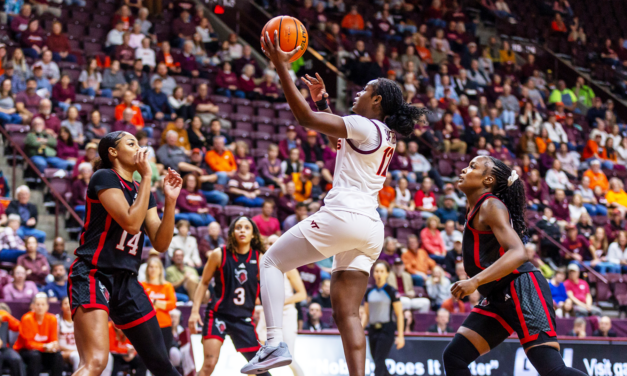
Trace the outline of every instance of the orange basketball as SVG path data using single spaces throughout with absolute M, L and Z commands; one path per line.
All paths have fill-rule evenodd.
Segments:
M 268 32 L 271 40 L 274 40 L 274 32 L 278 30 L 278 37 L 281 50 L 287 52 L 291 52 L 300 45 L 301 50 L 292 57 L 289 62 L 293 62 L 300 58 L 305 52 L 308 46 L 308 33 L 304 25 L 296 18 L 288 16 L 277 16 L 267 22 L 262 31 L 262 37 L 265 37 L 266 32 Z

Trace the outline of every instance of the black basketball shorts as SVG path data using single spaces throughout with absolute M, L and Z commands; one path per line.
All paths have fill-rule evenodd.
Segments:
M 463 326 L 476 332 L 486 340 L 492 349 L 505 340 L 511 333 L 516 332 L 521 344 L 525 348 L 544 343 L 557 341 L 555 316 L 552 297 L 548 283 L 539 271 L 523 273 L 515 279 L 503 291 L 496 291 L 476 305 L 462 325 Z
M 215 312 L 206 308 L 203 324 L 203 339 L 216 339 L 223 342 L 228 333 L 235 347 L 238 352 L 256 352 L 260 347 L 255 325 L 251 317 L 241 318 L 233 317 Z
M 79 307 L 101 309 L 107 312 L 118 329 L 128 329 L 147 321 L 156 314 L 153 306 L 143 287 L 137 280 L 137 274 L 127 271 L 118 271 L 111 273 L 104 272 L 77 258 L 70 268 L 68 286 L 68 296 L 73 316 Z

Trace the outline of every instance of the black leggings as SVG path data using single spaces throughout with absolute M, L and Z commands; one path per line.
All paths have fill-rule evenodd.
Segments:
M 21 350 L 20 354 L 26 366 L 26 376 L 38 376 L 44 370 L 48 370 L 49 376 L 62 376 L 63 366 L 63 359 L 60 352 L 48 353 L 35 350 Z
M 174 339 L 171 326 L 161 328 L 161 330 L 164 341 L 165 346 L 167 350 L 168 350 L 174 346 Z
M 3 347 L 0 351 L 0 369 L 3 369 L 6 365 L 10 370 L 10 376 L 22 376 L 24 375 L 22 359 L 18 353 L 12 348 Z
M 170 364 L 168 349 L 165 344 L 161 328 L 155 315 L 151 319 L 134 327 L 122 330 L 133 345 L 135 349 L 148 369 L 154 376 L 180 376 L 179 372 Z
M 375 366 L 375 376 L 390 376 L 385 361 L 394 343 L 396 326 L 394 322 L 389 322 L 385 324 L 378 331 L 371 327 L 368 330 L 368 338 L 370 346 L 370 350 Z

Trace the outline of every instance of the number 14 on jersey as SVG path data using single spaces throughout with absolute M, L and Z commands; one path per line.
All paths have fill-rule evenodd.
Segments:
M 135 256 L 139 247 L 139 240 L 142 232 L 137 233 L 137 234 L 132 236 L 127 242 L 126 240 L 128 235 L 129 235 L 127 231 L 124 231 L 121 236 L 119 243 L 116 245 L 116 249 L 121 251 L 125 251 L 127 246 L 129 249 L 129 255 Z

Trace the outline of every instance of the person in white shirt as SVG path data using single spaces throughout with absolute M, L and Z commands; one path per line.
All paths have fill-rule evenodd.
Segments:
M 606 130 L 606 126 L 604 121 L 598 119 L 597 123 L 597 127 L 590 132 L 589 139 L 594 140 L 598 134 L 599 135 L 601 136 L 601 143 L 598 145 L 601 146 L 605 145 L 608 134 Z
M 461 232 L 455 229 L 455 223 L 452 219 L 445 222 L 444 229 L 440 233 L 444 241 L 444 245 L 447 252 L 453 250 L 455 241 L 455 239 L 458 239 L 463 236 Z
M 587 213 L 586 207 L 583 205 L 583 201 L 582 197 L 578 192 L 573 195 L 572 203 L 569 204 L 569 211 L 571 223 L 578 223 L 580 218 L 583 213 Z
M 569 181 L 568 176 L 562 170 L 561 163 L 557 158 L 553 162 L 552 168 L 548 170 L 545 179 L 546 182 L 549 187 L 554 190 L 561 189 L 566 191 L 568 190 L 572 191 L 574 188 L 573 184 Z
M 616 265 L 616 269 L 620 268 L 623 274 L 627 272 L 627 232 L 620 230 L 615 241 L 609 245 L 607 253 L 607 262 L 611 263 Z
M 470 68 L 467 72 L 468 79 L 475 81 L 479 87 L 486 87 L 492 83 L 488 74 L 487 76 L 484 71 L 479 68 L 479 64 L 478 60 L 472 59 Z
M 141 24 L 138 20 L 133 24 L 133 28 L 131 33 L 130 34 L 129 46 L 135 49 L 141 47 L 143 39 L 146 37 L 142 32 L 141 28 Z
M 141 42 L 141 46 L 135 50 L 135 55 L 136 59 L 141 59 L 144 67 L 148 66 L 152 71 L 156 66 L 156 60 L 155 51 L 150 47 L 151 39 L 147 37 L 144 37 Z
M 45 50 L 42 55 L 42 60 L 41 60 L 32 65 L 33 71 L 35 67 L 41 67 L 43 72 L 43 76 L 47 78 L 53 86 L 59 81 L 60 77 L 60 70 L 57 64 L 53 60 L 53 53 L 49 50 Z
M 568 143 L 568 139 L 567 135 L 562 126 L 556 119 L 555 113 L 549 111 L 549 116 L 547 121 L 543 125 L 545 129 L 547 129 L 548 134 L 549 138 L 552 142 L 559 143 L 563 142 Z
M 417 142 L 411 140 L 408 145 L 408 156 L 412 165 L 412 169 L 416 175 L 418 182 L 422 182 L 425 177 L 430 177 L 441 190 L 443 187 L 443 181 L 441 176 L 437 170 L 433 168 L 430 162 L 421 154 L 417 151 L 419 150 Z
M 618 164 L 625 166 L 627 166 L 627 137 L 626 137 L 621 140 L 620 144 L 616 147 L 617 156 L 617 160 Z
M 174 236 L 168 249 L 168 255 L 171 259 L 175 250 L 179 249 L 184 252 L 184 264 L 193 268 L 201 268 L 203 265 L 199 254 L 197 242 L 195 237 L 189 235 L 190 223 L 185 220 L 179 220 L 176 225 L 179 234 Z
M 116 47 L 123 44 L 124 26 L 124 21 L 118 21 L 114 28 L 110 30 L 110 31 L 107 35 L 105 46 L 108 50 L 108 52 L 113 52 Z
M 61 300 L 61 314 L 57 314 L 58 332 L 58 339 L 59 349 L 65 362 L 71 365 L 75 373 L 80 364 L 80 359 L 74 335 L 74 324 L 72 320 L 72 314 L 68 296 Z
M 557 159 L 561 162 L 562 170 L 576 178 L 580 163 L 580 156 L 578 152 L 568 150 L 568 145 L 565 143 L 561 143 L 559 150 L 556 154 Z

